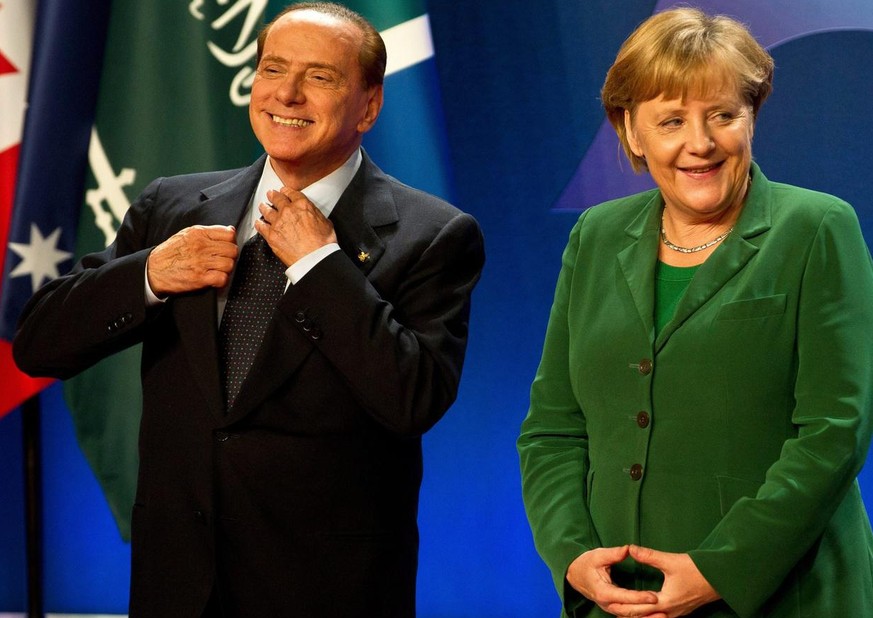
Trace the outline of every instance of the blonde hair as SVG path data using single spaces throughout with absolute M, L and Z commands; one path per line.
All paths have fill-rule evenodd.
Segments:
M 646 168 L 645 160 L 631 152 L 624 121 L 626 109 L 633 117 L 638 105 L 663 95 L 668 98 L 686 98 L 689 94 L 704 95 L 726 87 L 733 87 L 752 108 L 754 119 L 772 89 L 774 63 L 772 57 L 754 38 L 743 24 L 726 16 L 710 16 L 695 8 L 678 8 L 655 14 L 642 23 L 624 42 L 607 74 L 601 93 L 601 99 L 607 115 L 635 172 Z

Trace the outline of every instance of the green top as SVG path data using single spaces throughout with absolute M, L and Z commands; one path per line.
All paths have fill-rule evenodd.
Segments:
M 677 306 L 700 265 L 685 267 L 671 266 L 658 260 L 655 273 L 655 296 L 654 313 L 655 331 L 656 337 L 663 328 L 673 317 Z

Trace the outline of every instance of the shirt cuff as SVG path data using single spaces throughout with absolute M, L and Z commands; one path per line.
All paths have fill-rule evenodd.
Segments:
M 308 272 L 327 256 L 341 249 L 337 243 L 329 243 L 304 256 L 286 269 L 285 273 L 292 286 L 300 281 Z
M 167 298 L 160 298 L 155 295 L 150 286 L 148 280 L 148 271 L 146 266 L 144 273 L 144 282 L 146 305 L 147 308 L 154 307 L 166 302 Z

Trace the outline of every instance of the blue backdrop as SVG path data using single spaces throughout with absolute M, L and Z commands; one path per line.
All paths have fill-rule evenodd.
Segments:
M 420 520 L 422 534 L 419 604 L 421 618 L 494 616 L 528 618 L 557 616 L 558 604 L 547 572 L 534 551 L 523 511 L 514 442 L 527 406 L 528 387 L 537 364 L 562 249 L 578 211 L 602 193 L 647 183 L 622 176 L 613 142 L 603 133 L 598 94 L 603 77 L 622 40 L 643 19 L 666 3 L 640 0 L 545 0 L 537 2 L 430 0 L 429 7 L 454 177 L 455 203 L 479 218 L 486 236 L 488 262 L 474 299 L 470 346 L 459 401 L 448 415 L 425 439 L 425 473 Z M 856 206 L 869 243 L 873 238 L 873 193 L 871 184 L 873 125 L 868 109 L 873 93 L 868 67 L 873 66 L 873 5 L 866 0 L 701 1 L 702 6 L 739 16 L 769 48 L 777 63 L 775 92 L 762 110 L 755 133 L 754 155 L 769 178 L 834 193 Z M 46 610 L 61 612 L 126 612 L 129 549 L 120 542 L 103 499 L 76 446 L 57 386 L 44 395 Z M 0 612 L 24 609 L 23 520 L 19 413 L 0 422 Z M 873 511 L 873 465 L 860 476 L 869 511 Z

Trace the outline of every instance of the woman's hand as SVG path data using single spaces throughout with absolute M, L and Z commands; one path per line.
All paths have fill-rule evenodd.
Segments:
M 688 554 L 681 554 L 662 552 L 638 546 L 629 546 L 628 553 L 635 561 L 656 568 L 664 573 L 664 582 L 660 591 L 655 594 L 656 602 L 651 604 L 634 602 L 630 603 L 622 601 L 609 604 L 604 610 L 617 616 L 630 616 L 642 618 L 675 618 L 686 615 L 703 605 L 717 600 L 721 597 L 702 575 Z
M 573 588 L 595 603 L 605 611 L 615 614 L 609 607 L 651 607 L 657 605 L 658 597 L 654 592 L 629 590 L 613 584 L 610 573 L 612 565 L 622 561 L 629 555 L 629 546 L 600 548 L 587 551 L 575 559 L 568 568 L 566 579 Z

